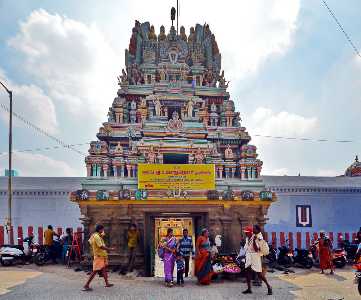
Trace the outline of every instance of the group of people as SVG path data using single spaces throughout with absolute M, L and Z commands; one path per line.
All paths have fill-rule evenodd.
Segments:
M 44 232 L 44 245 L 47 249 L 48 252 L 51 259 L 54 264 L 57 264 L 57 258 L 61 257 L 62 260 L 65 264 L 67 254 L 69 249 L 69 247 L 71 247 L 73 239 L 72 233 L 72 229 L 70 228 L 66 228 L 65 234 L 61 235 L 55 232 L 52 225 L 48 225 L 47 229 Z M 58 238 L 58 241 L 54 241 L 54 237 Z
M 183 229 L 183 235 L 178 241 L 174 235 L 172 228 L 168 228 L 166 237 L 159 242 L 158 249 L 158 254 L 164 264 L 164 269 L 165 283 L 168 288 L 174 286 L 174 281 L 173 276 L 175 266 L 177 271 L 177 285 L 184 286 L 184 277 L 188 277 L 190 272 L 190 261 L 194 258 L 194 273 L 198 280 L 198 284 L 205 285 L 209 285 L 215 276 L 212 264 L 212 260 L 216 255 L 218 251 L 213 239 L 210 240 L 208 229 L 204 228 L 198 237 L 194 248 L 192 239 L 187 229 Z M 266 278 L 266 267 L 263 262 L 264 250 L 263 246 L 267 244 L 262 235 L 260 226 L 256 225 L 252 226 L 246 226 L 243 231 L 245 236 L 240 251 L 245 258 L 245 273 L 247 285 L 247 289 L 242 292 L 245 294 L 252 294 L 252 278 L 255 276 L 266 284 L 268 296 L 273 294 L 272 288 Z M 89 240 L 93 255 L 93 269 L 86 283 L 83 288 L 83 291 L 91 291 L 90 284 L 94 277 L 98 274 L 104 278 L 105 286 L 108 287 L 114 286 L 108 280 L 107 270 L 108 262 L 108 252 L 115 249 L 106 246 L 104 240 L 105 233 L 104 226 L 97 224 L 95 230 Z M 315 243 L 319 253 L 321 274 L 327 269 L 331 269 L 331 275 L 335 271 L 332 262 L 332 245 L 330 240 L 326 235 L 324 231 L 320 231 L 320 237 Z M 127 231 L 127 241 L 129 256 L 127 271 L 129 272 L 133 271 L 139 237 L 139 235 L 136 224 L 132 224 Z M 50 225 L 44 235 L 46 244 L 50 247 L 53 236 L 57 234 L 53 231 Z M 361 247 L 360 245 L 356 255 L 361 256 Z M 361 241 L 361 230 L 356 237 Z
M 192 242 L 192 238 L 188 236 L 188 229 L 183 229 L 183 237 L 177 241 L 173 234 L 173 228 L 167 229 L 167 236 L 159 243 L 158 250 L 158 255 L 162 258 L 164 265 L 165 283 L 168 288 L 174 286 L 173 277 L 174 267 L 177 266 L 177 284 L 183 286 L 184 283 L 183 274 L 187 277 L 189 273 L 189 263 L 190 257 L 194 254 Z M 272 289 L 265 276 L 265 270 L 262 264 L 261 243 L 263 239 L 260 227 L 256 225 L 254 226 L 247 226 L 244 231 L 246 238 L 244 248 L 246 260 L 245 267 L 246 271 L 247 289 L 242 293 L 251 295 L 252 291 L 251 279 L 255 273 L 267 286 L 267 294 L 272 296 Z M 209 285 L 214 275 L 212 264 L 212 257 L 216 251 L 213 251 L 214 245 L 210 242 L 208 229 L 204 228 L 196 241 L 194 262 L 195 262 L 194 272 L 199 284 L 205 285 Z

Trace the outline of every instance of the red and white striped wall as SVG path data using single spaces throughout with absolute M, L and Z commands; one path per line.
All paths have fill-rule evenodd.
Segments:
M 287 244 L 291 249 L 296 248 L 309 248 L 311 243 L 319 237 L 317 232 L 264 232 L 264 238 L 275 247 L 279 247 Z M 23 239 L 30 235 L 34 235 L 34 242 L 38 242 L 39 244 L 43 244 L 43 233 L 46 228 L 29 226 L 26 229 L 19 225 L 15 230 L 11 227 L 10 234 L 10 243 L 14 245 L 14 240 L 18 245 L 23 245 Z M 353 232 L 329 232 L 328 235 L 333 242 L 334 246 L 336 247 L 338 242 L 342 240 L 346 240 L 350 241 L 355 239 L 357 233 Z M 5 230 L 4 226 L 0 226 L 0 245 L 8 244 L 8 235 Z M 65 232 L 65 228 L 59 227 L 55 228 L 55 231 L 60 235 Z M 82 232 L 82 226 L 77 228 L 72 228 L 73 232 Z
M 10 232 L 10 244 L 16 244 L 23 245 L 23 241 L 25 237 L 32 235 L 34 236 L 34 241 L 42 245 L 43 243 L 43 235 L 46 228 L 41 226 L 37 227 L 29 226 L 27 228 L 23 228 L 23 226 L 19 226 L 15 228 L 11 227 Z M 0 246 L 4 244 L 9 244 L 8 234 L 6 231 L 4 226 L 0 226 Z M 53 229 L 60 235 L 64 233 L 66 228 L 58 227 Z M 77 228 L 71 228 L 73 232 L 82 232 L 82 226 Z

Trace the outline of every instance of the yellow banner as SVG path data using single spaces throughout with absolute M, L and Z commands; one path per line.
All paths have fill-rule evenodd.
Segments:
M 213 164 L 138 164 L 138 189 L 152 190 L 157 189 L 168 189 L 172 190 L 176 189 L 189 190 L 215 190 L 215 168 Z

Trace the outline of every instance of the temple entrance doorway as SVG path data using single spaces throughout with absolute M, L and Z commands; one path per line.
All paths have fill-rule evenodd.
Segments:
M 174 153 L 164 153 L 163 156 L 163 163 L 166 164 L 188 164 L 189 160 L 188 159 L 188 154 Z
M 207 213 L 167 213 L 165 212 L 156 214 L 152 213 L 146 214 L 145 231 L 145 252 L 146 276 L 164 277 L 164 265 L 158 255 L 157 250 L 159 242 L 166 236 L 168 228 L 172 228 L 175 237 L 178 239 L 182 237 L 184 228 L 187 228 L 189 233 L 193 240 L 193 244 L 195 247 L 195 242 L 201 228 L 207 225 Z M 190 260 L 190 269 L 189 276 L 193 276 L 193 266 L 194 262 Z M 174 273 L 176 280 L 176 267 Z
M 193 219 L 191 218 L 156 218 L 155 221 L 154 244 L 155 248 L 161 240 L 166 237 L 167 232 L 168 228 L 172 228 L 175 236 L 178 241 L 183 235 L 183 229 L 188 229 L 189 235 L 193 240 L 193 244 L 195 244 L 195 239 Z M 154 277 L 164 277 L 163 263 L 160 259 L 156 252 L 155 254 L 154 261 Z M 190 274 L 192 274 L 193 267 L 193 263 L 191 259 L 190 264 Z M 176 279 L 176 267 L 173 272 Z

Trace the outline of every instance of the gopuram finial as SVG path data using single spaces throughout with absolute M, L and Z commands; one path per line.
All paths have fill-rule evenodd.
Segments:
M 173 22 L 175 19 L 176 10 L 173 6 L 171 9 L 171 17 L 172 25 L 173 27 Z

